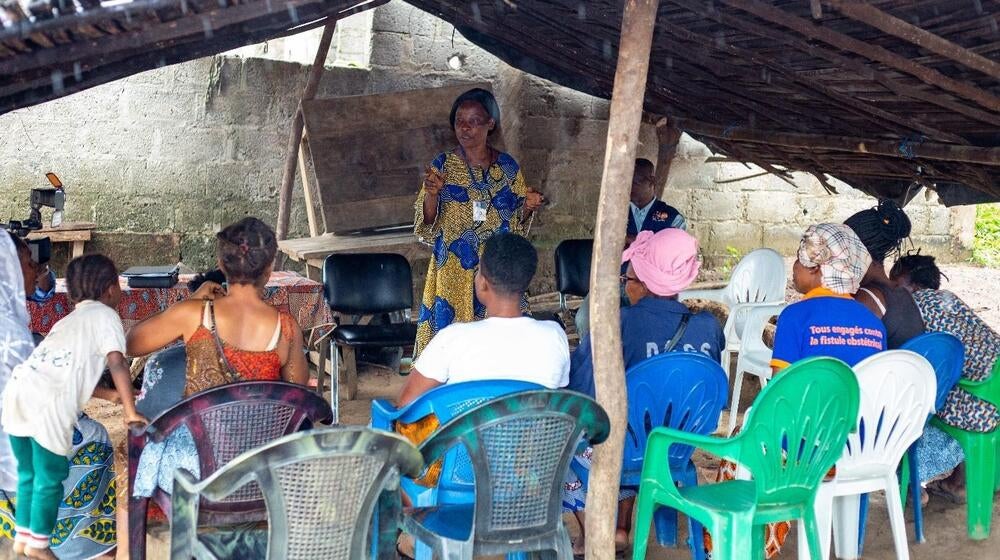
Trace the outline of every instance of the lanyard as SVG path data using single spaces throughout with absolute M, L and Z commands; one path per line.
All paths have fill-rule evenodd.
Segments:
M 487 180 L 488 171 L 492 164 L 483 168 L 483 177 L 482 181 L 477 181 L 474 175 L 466 153 L 463 147 L 460 144 L 458 147 L 469 178 L 469 186 L 474 188 L 479 191 L 488 191 L 490 187 Z

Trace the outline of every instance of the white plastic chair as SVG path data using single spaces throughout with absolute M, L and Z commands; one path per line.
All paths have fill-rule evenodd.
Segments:
M 682 291 L 678 298 L 682 301 L 689 299 L 702 299 L 720 302 L 728 307 L 729 313 L 725 326 L 726 346 L 721 355 L 721 363 L 725 371 L 730 374 L 731 358 L 734 353 L 739 353 L 749 310 L 756 306 L 784 302 L 787 283 L 787 272 L 782 256 L 772 249 L 762 248 L 752 251 L 742 258 L 734 269 L 728 283 L 724 288 Z
M 932 366 L 924 357 L 907 350 L 893 350 L 878 353 L 856 365 L 854 369 L 859 381 L 861 401 L 857 431 L 849 435 L 843 455 L 837 464 L 835 480 L 821 484 L 815 503 L 824 559 L 829 557 L 832 525 L 837 558 L 858 558 L 859 510 L 861 494 L 880 490 L 885 492 L 897 560 L 909 560 L 904 518 L 896 470 L 904 453 L 922 433 L 928 414 L 933 412 L 936 393 L 936 377 Z M 800 552 L 800 560 L 808 560 L 808 553 Z M 799 538 L 805 538 L 800 529 Z
M 745 375 L 749 374 L 758 377 L 762 387 L 771 379 L 772 371 L 770 364 L 772 350 L 763 341 L 764 330 L 771 318 L 780 314 L 786 305 L 783 301 L 776 303 L 740 304 L 744 316 L 741 336 L 736 334 L 736 321 L 727 320 L 725 334 L 728 347 L 731 339 L 735 341 L 735 345 L 739 352 L 735 372 L 726 434 L 731 435 L 736 426 L 742 386 Z M 728 357 L 724 357 L 723 367 L 728 366 Z

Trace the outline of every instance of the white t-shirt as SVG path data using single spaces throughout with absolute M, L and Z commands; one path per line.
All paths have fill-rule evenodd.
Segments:
M 569 366 L 568 342 L 564 331 L 556 322 L 540 321 L 527 317 L 512 318 L 490 318 L 477 322 L 453 324 L 438 332 L 417 359 L 414 368 L 425 377 L 444 383 L 502 379 L 537 383 L 551 389 L 564 387 L 568 384 Z
M 125 338 L 121 320 L 115 310 L 97 301 L 87 300 L 77 304 L 74 311 L 55 324 L 46 338 L 37 346 L 28 359 L 15 368 L 3 394 L 1 424 L 8 434 L 21 437 L 31 437 L 44 448 L 56 454 L 68 456 L 72 448 L 72 432 L 80 411 L 90 398 L 106 366 L 106 355 L 116 351 L 125 354 Z

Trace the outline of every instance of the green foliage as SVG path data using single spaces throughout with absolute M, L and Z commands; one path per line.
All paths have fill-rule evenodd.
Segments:
M 1000 267 L 1000 204 L 982 204 L 977 207 L 975 227 L 975 237 L 972 252 L 972 262 L 990 267 Z
M 726 254 L 721 269 L 722 272 L 727 275 L 731 273 L 736 264 L 741 260 L 744 255 L 740 250 L 732 246 L 726 246 Z

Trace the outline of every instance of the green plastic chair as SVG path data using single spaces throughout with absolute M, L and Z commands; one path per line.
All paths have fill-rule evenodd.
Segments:
M 997 466 L 1000 461 L 1000 427 L 986 433 L 965 431 L 947 424 L 935 415 L 930 422 L 958 441 L 964 452 L 966 464 L 967 520 L 967 530 L 969 538 L 976 540 L 983 540 L 989 538 L 990 532 L 994 493 L 1000 486 L 1000 470 Z M 993 366 L 990 377 L 983 381 L 976 382 L 963 379 L 956 386 L 1000 408 L 1000 358 Z
M 713 536 L 713 558 L 720 560 L 763 558 L 765 525 L 776 521 L 801 520 L 805 524 L 810 556 L 819 560 L 821 547 L 813 506 L 820 482 L 841 456 L 848 434 L 856 428 L 859 409 L 859 386 L 852 369 L 841 361 L 831 358 L 809 358 L 789 366 L 762 389 L 747 417 L 742 431 L 733 438 L 715 438 L 658 427 L 649 436 L 638 498 L 633 560 L 645 558 L 651 519 L 657 506 L 669 506 L 701 522 Z M 691 445 L 740 464 L 752 472 L 753 480 L 735 480 L 715 484 L 678 488 L 667 466 L 667 452 L 673 444 Z

